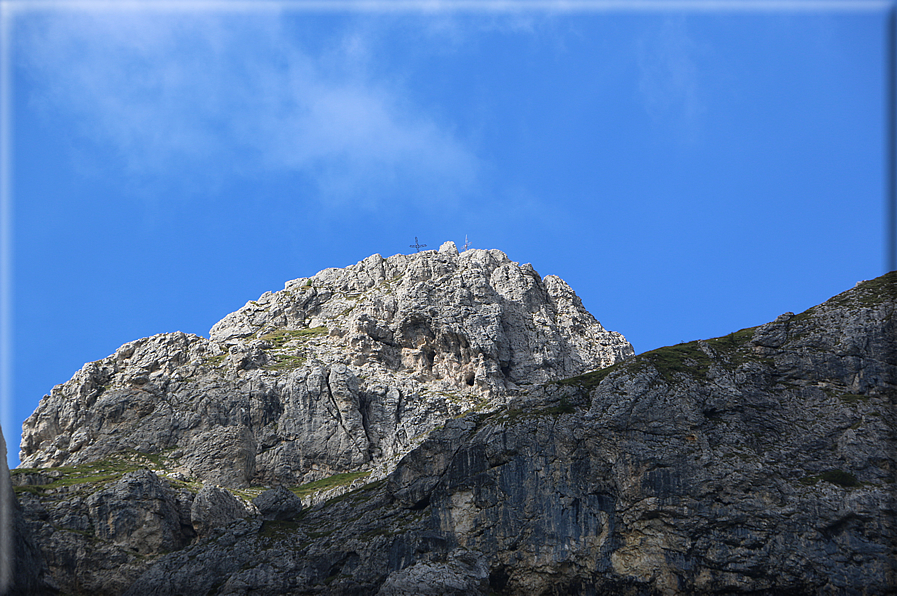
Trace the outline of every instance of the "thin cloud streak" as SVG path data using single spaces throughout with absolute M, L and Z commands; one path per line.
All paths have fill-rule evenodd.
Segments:
M 436 121 L 403 99 L 401 92 L 370 80 L 351 43 L 327 56 L 327 67 L 296 45 L 276 19 L 232 20 L 214 17 L 178 19 L 161 15 L 81 15 L 27 19 L 17 46 L 22 66 L 42 91 L 30 100 L 47 114 L 70 114 L 82 136 L 99 145 L 114 147 L 126 167 L 135 175 L 167 173 L 180 168 L 209 169 L 215 162 L 240 164 L 241 174 L 293 171 L 310 178 L 321 190 L 325 203 L 364 199 L 370 207 L 376 206 L 376 195 L 391 195 L 399 183 L 405 191 L 425 190 L 436 198 L 455 196 L 474 185 L 479 160 L 453 133 L 450 126 Z
M 657 122 L 673 122 L 678 124 L 685 140 L 691 141 L 698 135 L 700 114 L 705 110 L 700 94 L 699 70 L 694 57 L 697 46 L 687 32 L 685 18 L 666 18 L 658 33 L 640 38 L 637 45 L 637 61 L 640 73 L 639 88 L 646 111 Z

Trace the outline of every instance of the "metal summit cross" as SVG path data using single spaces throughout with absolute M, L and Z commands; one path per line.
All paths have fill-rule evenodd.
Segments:
M 418 239 L 419 238 L 415 237 L 415 243 L 414 245 L 410 245 L 411 248 L 415 248 L 417 253 L 420 249 L 421 248 L 428 246 L 425 244 L 420 244 Z

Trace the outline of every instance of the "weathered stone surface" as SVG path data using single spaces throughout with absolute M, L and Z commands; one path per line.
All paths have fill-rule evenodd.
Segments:
M 539 387 L 493 414 L 471 414 L 434 433 L 406 457 L 387 481 L 376 483 L 307 512 L 299 521 L 226 531 L 222 537 L 164 557 L 131 586 L 129 594 L 166 594 L 208 589 L 211 560 L 223 594 L 253 593 L 384 594 L 440 593 L 501 594 L 892 594 L 897 587 L 894 479 L 895 379 L 895 275 L 866 283 L 804 313 L 721 338 L 663 348 L 566 382 Z
M 497 249 L 460 252 L 448 242 L 440 250 L 383 258 L 376 254 L 346 269 L 328 269 L 287 283 L 285 289 L 250 302 L 215 325 L 209 339 L 177 332 L 131 341 L 106 359 L 86 364 L 70 381 L 54 388 L 24 425 L 21 453 L 22 468 L 77 465 L 133 450 L 162 456 L 161 469 L 200 481 L 230 487 L 303 483 L 343 472 L 369 471 L 372 479 L 386 475 L 428 432 L 471 408 L 490 409 L 527 386 L 609 365 L 634 353 L 621 334 L 606 331 L 584 308 L 568 285 L 556 277 L 541 278 L 530 265 L 518 265 Z
M 190 518 L 194 529 L 198 535 L 208 534 L 212 529 L 224 526 L 258 512 L 255 508 L 249 507 L 229 492 L 217 486 L 204 486 L 196 495 L 192 502 L 190 513 Z
M 282 487 L 277 487 L 264 492 L 252 501 L 253 505 L 257 508 L 263 519 L 275 521 L 286 521 L 294 519 L 302 511 L 302 502 L 294 493 Z
M 0 428 L 0 534 L 0 591 L 0 596 L 26 594 L 38 596 L 57 594 L 55 587 L 49 579 L 47 565 L 23 514 L 22 508 L 14 494 L 7 462 L 7 449 L 5 439 Z
M 258 495 L 256 507 L 211 484 L 194 496 L 195 484 L 149 477 L 146 471 L 119 479 L 63 483 L 56 468 L 24 471 L 18 491 L 26 524 L 62 592 L 129 595 L 278 594 L 545 594 L 891 594 L 897 591 L 894 477 L 897 373 L 896 273 L 863 283 L 815 308 L 719 338 L 662 348 L 559 382 L 554 374 L 578 374 L 620 346 L 582 308 L 565 283 L 511 263 L 498 251 L 456 252 L 445 246 L 419 255 L 367 259 L 357 265 L 289 283 L 283 293 L 267 294 L 216 325 L 211 341 L 176 333 L 131 343 L 106 360 L 88 365 L 42 403 L 26 430 L 33 463 L 88 462 L 123 453 L 181 481 L 210 476 Z M 295 483 L 343 471 L 363 486 L 286 519 L 279 512 L 287 490 L 263 492 L 257 484 L 282 479 Z M 160 512 L 155 528 L 171 527 L 175 519 L 189 545 L 165 554 L 162 545 L 138 556 L 110 519 L 135 520 L 139 511 Z M 110 468 L 101 461 L 88 471 L 100 475 Z M 133 494 L 156 495 L 136 504 Z
M 378 591 L 376 596 L 441 596 L 445 595 L 468 596 L 485 595 L 489 594 L 488 578 L 489 574 L 488 566 L 477 553 L 463 549 L 459 549 L 448 554 L 445 562 L 430 562 L 420 561 L 393 573 L 388 576 Z
M 97 537 L 142 555 L 156 554 L 181 548 L 187 544 L 193 534 L 182 527 L 182 517 L 177 497 L 173 491 L 162 483 L 156 474 L 146 469 L 125 474 L 121 479 L 106 488 L 92 494 L 84 502 L 87 509 L 87 518 L 83 522 L 63 521 L 62 525 L 84 531 L 91 529 Z
M 190 523 L 190 505 L 194 497 L 189 491 L 172 489 L 149 470 L 136 470 L 112 482 L 34 486 L 19 482 L 19 494 L 26 531 L 33 539 L 35 548 L 43 561 L 21 566 L 20 569 L 40 570 L 41 583 L 49 592 L 22 590 L 21 594 L 72 593 L 120 594 L 144 571 L 152 557 L 185 547 L 195 535 Z M 55 470 L 48 473 L 44 478 L 31 474 L 32 481 L 65 478 Z

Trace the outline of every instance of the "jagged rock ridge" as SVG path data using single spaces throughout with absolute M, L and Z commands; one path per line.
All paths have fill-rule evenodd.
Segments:
M 160 455 L 159 466 L 181 480 L 195 479 L 231 487 L 270 484 L 296 485 L 336 474 L 366 470 L 381 477 L 433 428 L 471 408 L 490 409 L 526 386 L 613 364 L 634 352 L 621 334 L 607 331 L 586 311 L 571 288 L 556 276 L 542 279 L 530 265 L 518 265 L 499 250 L 471 250 L 460 253 L 450 241 L 438 250 L 386 258 L 375 255 L 344 269 L 327 269 L 311 277 L 287 282 L 283 291 L 266 293 L 213 326 L 209 339 L 177 332 L 129 342 L 106 359 L 86 364 L 70 381 L 54 388 L 24 425 L 20 458 L 23 467 L 77 465 L 132 451 Z

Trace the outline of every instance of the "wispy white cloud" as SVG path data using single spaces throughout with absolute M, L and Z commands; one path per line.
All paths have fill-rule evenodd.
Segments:
M 665 17 L 659 30 L 641 37 L 637 43 L 637 56 L 639 71 L 639 89 L 642 102 L 649 115 L 657 121 L 675 122 L 688 140 L 693 140 L 700 127 L 699 118 L 705 107 L 699 84 L 699 70 L 696 57 L 700 48 L 687 31 L 685 16 Z
M 136 176 L 181 173 L 187 168 L 200 173 L 224 169 L 246 174 L 297 172 L 317 184 L 326 201 L 361 201 L 373 207 L 383 198 L 420 193 L 443 200 L 475 185 L 479 160 L 451 128 L 451 123 L 440 122 L 404 97 L 400 88 L 369 74 L 370 50 L 356 30 L 312 53 L 303 46 L 276 15 L 198 15 L 113 12 L 31 15 L 22 19 L 18 34 L 18 64 L 32 80 L 32 101 L 44 111 L 73 119 L 79 135 L 96 147 L 114 150 L 120 162 Z

